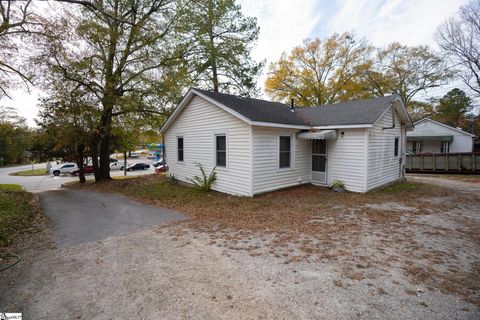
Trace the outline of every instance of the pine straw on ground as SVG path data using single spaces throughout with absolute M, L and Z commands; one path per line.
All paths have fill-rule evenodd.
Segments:
M 455 294 L 480 307 L 480 225 L 478 217 L 480 213 L 480 195 L 463 194 L 444 188 L 427 184 L 404 182 L 367 194 L 337 193 L 325 188 L 306 185 L 261 195 L 253 198 L 231 196 L 216 192 L 207 193 L 182 185 L 171 185 L 165 177 L 152 175 L 134 179 L 86 185 L 81 188 L 120 193 L 143 202 L 168 208 L 184 213 L 192 219 L 172 229 L 172 238 L 178 240 L 186 239 L 193 234 L 207 234 L 210 240 L 208 244 L 225 248 L 228 256 L 228 250 L 245 250 L 253 257 L 264 254 L 270 254 L 288 263 L 299 261 L 314 262 L 334 262 L 341 266 L 345 279 L 360 281 L 387 274 L 393 270 L 399 270 L 415 285 L 419 285 L 448 294 Z

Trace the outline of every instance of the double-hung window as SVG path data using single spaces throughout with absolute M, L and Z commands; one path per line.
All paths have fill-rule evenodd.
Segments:
M 287 168 L 291 167 L 291 136 L 280 136 L 279 139 L 279 168 Z
M 184 138 L 182 137 L 177 137 L 177 161 L 179 162 L 183 162 L 184 160 Z
M 215 135 L 215 165 L 218 167 L 226 167 L 227 165 L 227 150 L 226 135 L 224 134 L 217 134 L 219 135 Z

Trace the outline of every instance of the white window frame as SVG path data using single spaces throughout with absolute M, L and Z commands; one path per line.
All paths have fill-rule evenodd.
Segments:
M 227 131 L 215 131 L 213 135 L 213 167 L 221 171 L 228 171 L 229 167 L 229 136 Z M 225 146 L 226 150 L 225 151 L 226 165 L 224 166 L 217 166 L 217 153 L 216 140 L 218 136 L 225 136 Z
M 441 141 L 441 150 L 440 148 L 441 153 L 450 153 L 450 141 Z M 446 149 L 445 147 L 446 145 Z
M 400 158 L 400 138 L 399 136 L 395 136 L 394 139 L 394 157 L 398 158 L 399 156 Z M 395 142 L 397 142 L 396 145 L 395 147 Z
M 179 164 L 184 164 L 185 162 L 185 137 L 182 135 L 177 135 L 176 138 L 176 162 Z M 180 162 L 179 157 L 179 150 L 178 141 L 180 137 L 183 141 L 183 148 L 182 149 L 183 158 Z
M 294 135 L 290 133 L 280 133 L 278 134 L 277 143 L 277 170 L 281 171 L 284 170 L 290 170 L 294 169 L 294 154 L 295 146 Z M 290 148 L 289 155 L 290 153 L 289 162 L 289 166 L 287 167 L 280 167 L 280 143 L 281 137 L 289 137 L 290 139 Z
M 419 140 L 414 140 L 416 141 L 412 141 L 412 152 L 413 154 L 417 154 L 422 153 L 423 146 L 423 142 Z

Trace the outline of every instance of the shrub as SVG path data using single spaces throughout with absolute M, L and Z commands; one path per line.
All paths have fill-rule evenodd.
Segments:
M 332 182 L 331 189 L 337 192 L 342 192 L 346 191 L 344 182 L 340 180 L 335 180 Z
M 207 176 L 204 169 L 203 165 L 199 163 L 195 164 L 198 166 L 201 173 L 201 176 L 194 176 L 193 178 L 189 179 L 188 180 L 198 187 L 200 189 L 204 191 L 209 191 L 211 190 L 211 186 L 215 183 L 216 179 L 216 175 L 215 166 L 212 170 L 208 177 Z

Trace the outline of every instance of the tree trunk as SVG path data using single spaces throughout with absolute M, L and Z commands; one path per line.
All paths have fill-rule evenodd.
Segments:
M 84 145 L 82 144 L 78 144 L 77 147 L 75 154 L 76 158 L 76 162 L 79 169 L 79 173 L 78 171 L 79 177 L 79 182 L 81 183 L 85 183 L 86 181 L 85 177 L 84 158 Z
M 102 102 L 104 109 L 101 118 L 100 126 L 99 149 L 100 162 L 99 165 L 99 173 L 97 178 L 96 176 L 96 182 L 109 180 L 111 179 L 110 172 L 110 149 L 111 127 L 112 118 L 113 102 L 112 104 L 113 99 L 110 95 L 110 98 L 106 96 Z
M 127 151 L 124 151 L 124 164 L 123 166 L 124 176 L 128 175 L 127 174 Z
M 95 181 L 98 181 L 99 179 L 99 174 L 98 155 L 98 144 L 97 135 L 93 135 L 91 142 L 91 150 L 92 162 L 94 173 Z

